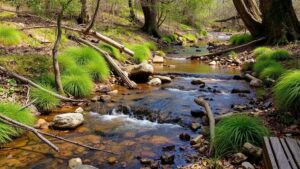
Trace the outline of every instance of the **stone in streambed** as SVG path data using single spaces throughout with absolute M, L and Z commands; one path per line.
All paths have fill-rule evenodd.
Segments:
M 109 95 L 101 95 L 99 100 L 102 102 L 107 102 L 111 100 L 111 96 Z
M 148 83 L 148 85 L 155 86 L 159 86 L 163 83 L 162 82 L 159 78 L 155 78 L 151 79 Z
M 191 110 L 191 115 L 194 117 L 203 117 L 205 114 L 205 112 L 201 110 L 197 110 L 199 109 L 195 110 Z
M 162 154 L 160 158 L 161 159 L 161 163 L 164 164 L 173 164 L 174 162 L 175 155 L 167 152 L 166 152 Z
M 164 63 L 164 57 L 156 55 L 155 55 L 153 59 L 152 60 L 153 63 Z
M 239 164 L 247 159 L 248 157 L 242 153 L 236 153 L 232 155 L 231 158 L 230 157 L 232 163 L 235 164 Z
M 153 160 L 148 158 L 141 158 L 140 161 L 140 163 L 146 165 L 150 165 L 151 164 Z
M 244 89 L 239 89 L 233 88 L 235 89 L 232 89 L 231 93 L 233 94 L 246 93 L 250 93 L 250 90 Z
M 195 131 L 201 128 L 201 124 L 199 123 L 192 123 L 190 127 L 193 131 Z
M 191 136 L 189 134 L 185 133 L 181 133 L 179 136 L 180 140 L 186 141 L 190 141 Z
M 117 164 L 117 159 L 114 157 L 109 157 L 107 160 L 107 162 L 111 165 L 115 164 L 116 162 Z
M 138 65 L 132 66 L 128 68 L 129 70 L 129 78 L 135 81 L 136 82 L 146 82 L 148 80 L 149 76 L 151 76 L 153 74 L 154 70 L 153 66 L 145 62 L 142 63 Z
M 109 95 L 117 95 L 118 94 L 118 90 L 114 90 L 106 93 Z
M 170 77 L 166 76 L 162 76 L 156 75 L 158 76 L 154 76 L 154 78 L 159 78 L 160 79 L 162 83 L 168 83 L 172 82 L 172 79 Z
M 240 165 L 244 167 L 244 169 L 255 169 L 255 167 L 250 163 L 246 161 L 244 162 Z
M 58 129 L 74 129 L 84 123 L 84 118 L 82 114 L 80 113 L 66 113 L 64 114 L 56 115 L 54 118 L 52 123 L 51 124 L 52 127 Z
M 80 113 L 84 112 L 83 108 L 82 107 L 78 107 L 74 112 L 76 113 Z
M 38 119 L 38 120 L 34 126 L 34 128 L 41 129 L 48 129 L 49 125 L 49 124 L 46 120 L 42 119 Z
M 95 167 L 90 165 L 79 165 L 74 168 L 75 169 L 99 169 Z
M 82 160 L 79 158 L 73 158 L 69 160 L 68 165 L 70 169 L 73 169 L 77 166 L 82 165 Z
M 191 82 L 191 84 L 196 85 L 203 85 L 204 84 L 205 86 L 205 82 L 200 79 L 193 79 Z
M 202 135 L 198 135 L 198 136 L 191 140 L 190 144 L 193 145 L 198 144 L 203 142 L 204 138 L 204 136 Z

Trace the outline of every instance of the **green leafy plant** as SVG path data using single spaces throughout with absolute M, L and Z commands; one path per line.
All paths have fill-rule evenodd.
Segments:
M 261 55 L 263 54 L 272 52 L 272 49 L 271 49 L 267 47 L 260 47 L 256 48 L 253 52 L 254 59 L 255 58 L 256 58 Z
M 0 103 L 0 114 L 10 118 L 21 123 L 31 126 L 34 124 L 35 120 L 36 120 L 34 115 L 27 109 L 21 109 L 23 108 L 19 105 L 15 103 Z M 0 142 L 1 144 L 6 143 L 12 140 L 12 138 L 16 137 L 22 134 L 23 130 L 19 129 L 21 128 L 16 128 L 8 125 L 2 122 L 0 122 Z
M 99 47 L 107 52 L 116 59 L 120 61 L 124 61 L 127 59 L 119 52 L 121 51 L 116 48 L 110 45 L 106 44 L 101 44 Z
M 1 26 L 0 29 L 0 44 L 2 44 L 6 46 L 16 45 L 20 43 L 21 41 L 21 36 L 20 32 L 19 32 L 15 29 L 11 27 L 5 27 Z
M 253 40 L 253 38 L 250 34 L 246 33 L 244 34 L 239 34 L 233 35 L 230 39 L 231 44 L 234 45 L 238 45 L 243 44 L 249 42 Z
M 254 64 L 253 71 L 258 75 L 260 75 L 261 72 L 268 67 L 279 67 L 281 66 L 280 63 L 277 62 L 273 60 L 269 59 L 270 60 L 264 60 L 258 61 Z
M 157 45 L 153 42 L 149 41 L 142 44 L 147 47 L 152 51 L 156 51 L 157 49 Z
M 263 137 L 269 134 L 268 130 L 258 118 L 252 117 L 245 115 L 237 114 L 239 115 L 235 115 L 223 119 L 216 125 L 214 147 L 216 156 L 223 156 L 228 154 L 228 153 L 240 151 L 244 143 L 248 142 L 255 145 L 260 146 L 263 141 Z
M 147 60 L 151 57 L 151 52 L 149 48 L 143 45 L 135 44 L 131 45 L 129 45 L 129 49 L 133 50 L 134 51 L 134 55 L 133 57 L 135 62 L 140 63 Z
M 264 80 L 267 80 L 269 78 L 275 80 L 277 80 L 285 71 L 286 70 L 282 67 L 284 66 L 278 65 L 274 66 L 271 66 L 264 69 L 261 73 L 259 77 Z
M 273 51 L 271 55 L 271 58 L 275 60 L 281 61 L 282 60 L 287 60 L 290 56 L 289 52 L 287 50 L 283 49 L 278 49 L 274 51 Z
M 62 81 L 63 87 L 65 92 L 70 94 L 76 97 L 80 97 L 78 98 L 89 96 L 93 88 L 93 82 L 89 75 L 84 75 L 86 76 L 82 75 L 78 76 L 79 75 L 64 75 L 66 76 L 62 76 Z
M 34 105 L 36 105 L 38 109 L 46 111 L 50 110 L 54 108 L 59 105 L 60 101 L 59 99 L 54 96 L 39 89 L 35 88 L 31 88 L 30 97 L 33 100 L 35 100 Z M 50 91 L 55 92 L 52 87 L 51 87 L 47 85 L 43 85 L 41 86 Z
M 285 74 L 279 79 L 278 83 L 274 86 L 273 91 L 274 96 L 276 105 L 279 110 L 293 113 L 299 116 L 300 112 L 300 71 L 298 70 L 294 70 L 296 71 L 292 71 Z

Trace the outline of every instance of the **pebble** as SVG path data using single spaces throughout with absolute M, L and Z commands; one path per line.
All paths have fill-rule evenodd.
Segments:
M 75 111 L 75 113 L 80 113 L 84 112 L 83 108 L 82 107 L 78 107 Z
M 109 157 L 107 160 L 107 162 L 111 165 L 115 164 L 117 161 L 118 160 L 114 157 Z
M 255 167 L 250 163 L 246 161 L 241 164 L 245 169 L 255 169 Z

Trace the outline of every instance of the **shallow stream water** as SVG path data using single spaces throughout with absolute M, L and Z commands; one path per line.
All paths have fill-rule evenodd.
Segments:
M 85 124 L 73 131 L 51 131 L 51 132 L 79 142 L 94 146 L 117 153 L 118 155 L 95 151 L 91 151 L 84 148 L 57 141 L 53 142 L 60 147 L 61 151 L 57 154 L 43 144 L 31 134 L 27 134 L 6 145 L 0 151 L 0 168 L 35 168 L 33 169 L 67 168 L 67 163 L 69 159 L 76 157 L 80 157 L 84 163 L 103 169 L 117 169 L 121 168 L 138 169 L 143 166 L 136 157 L 148 158 L 158 160 L 163 152 L 165 151 L 164 147 L 172 145 L 176 147 L 170 153 L 175 154 L 175 164 L 168 167 L 173 168 L 187 164 L 187 157 L 195 153 L 193 149 L 189 147 L 189 142 L 181 141 L 178 134 L 187 133 L 194 137 L 201 132 L 201 129 L 197 131 L 193 131 L 189 129 L 189 125 L 193 122 L 201 122 L 201 118 L 196 118 L 191 116 L 191 110 L 199 110 L 201 108 L 193 102 L 194 98 L 200 96 L 209 101 L 214 113 L 219 114 L 230 112 L 233 104 L 248 104 L 254 96 L 254 92 L 250 88 L 247 82 L 240 80 L 233 80 L 233 76 L 239 74 L 238 70 L 219 67 L 212 67 L 198 61 L 188 61 L 183 58 L 195 54 L 199 54 L 207 51 L 205 47 L 176 47 L 168 51 L 168 58 L 164 64 L 159 64 L 155 65 L 155 71 L 161 73 L 172 73 L 176 76 L 172 82 L 158 87 L 151 87 L 141 83 L 138 90 L 129 90 L 120 86 L 114 87 L 120 91 L 118 95 L 113 97 L 113 103 L 92 103 L 89 107 L 85 108 L 92 111 L 85 113 Z M 206 84 L 205 90 L 199 90 L 199 86 L 190 84 L 194 78 L 201 78 Z M 41 117 L 50 121 L 55 114 L 62 112 L 70 112 L 74 110 L 74 106 L 54 112 L 49 116 Z M 240 95 L 231 93 L 232 88 L 245 89 L 252 91 L 248 94 Z M 113 165 L 107 163 L 108 157 L 116 157 L 117 163 Z M 159 118 L 155 119 L 154 113 L 164 117 L 163 122 Z M 143 114 L 152 112 L 152 118 L 147 118 L 149 114 Z M 127 109 L 120 109 L 120 106 L 125 107 Z M 134 107 L 135 111 L 131 111 Z M 137 112 L 142 114 L 135 114 Z

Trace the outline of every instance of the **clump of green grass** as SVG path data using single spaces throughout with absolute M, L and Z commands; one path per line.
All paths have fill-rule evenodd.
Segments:
M 35 81 L 40 84 L 45 85 L 51 87 L 49 86 L 54 87 L 55 87 L 55 82 L 54 75 L 49 73 L 47 74 L 42 75 L 39 77 L 37 77 Z
M 90 48 L 86 47 L 71 47 L 73 48 L 68 48 L 63 54 L 64 57 L 70 57 L 74 59 L 77 65 L 81 66 L 86 65 L 96 60 L 100 57 L 99 53 L 96 51 Z
M 258 118 L 252 117 L 245 115 L 235 115 L 223 119 L 216 125 L 216 129 L 214 145 L 215 153 L 216 156 L 223 156 L 229 153 L 236 152 L 240 151 L 244 143 L 248 142 L 257 146 L 261 145 L 263 141 L 263 137 L 269 134 L 268 130 Z
M 78 75 L 65 75 L 67 76 L 62 76 L 62 81 L 63 87 L 65 92 L 74 96 L 80 98 L 84 97 L 89 96 L 93 88 L 93 82 L 90 76 L 86 75 L 76 76 Z
M 281 66 L 280 63 L 277 62 L 273 60 L 269 59 L 270 60 L 263 60 L 259 61 L 254 64 L 253 70 L 257 75 L 261 75 L 260 74 L 265 68 L 270 67 L 279 67 Z
M 102 58 L 100 58 L 100 60 L 96 62 L 91 63 L 85 66 L 88 72 L 94 81 L 101 81 L 107 79 L 110 73 L 109 68 L 104 59 Z
M 46 111 L 50 110 L 54 108 L 60 104 L 60 100 L 54 96 L 39 89 L 35 88 L 31 88 L 30 97 L 33 100 L 35 100 L 34 105 L 36 105 L 38 109 Z M 47 85 L 41 85 L 41 86 L 50 91 L 55 92 L 52 87 L 51 87 Z
M 272 54 L 273 52 L 272 51 L 270 52 L 263 53 L 257 57 L 256 56 L 256 60 L 257 62 L 265 60 L 271 60 L 272 58 Z
M 289 52 L 287 50 L 283 49 L 278 49 L 274 51 L 273 51 L 271 55 L 271 58 L 275 60 L 281 61 L 282 60 L 287 60 L 290 56 Z
M 87 70 L 84 69 L 78 66 L 74 66 L 70 67 L 64 71 L 63 70 L 63 75 L 67 75 L 82 76 L 87 76 L 88 74 Z
M 129 45 L 129 47 L 127 48 L 131 49 L 134 53 L 134 54 L 133 58 L 135 62 L 140 63 L 144 61 L 146 61 L 151 57 L 151 53 L 150 49 L 146 46 L 138 44 L 132 44 L 134 45 Z
M 196 42 L 197 40 L 197 39 L 196 35 L 195 35 L 191 33 L 186 33 L 188 34 L 183 35 L 183 38 L 191 42 Z
M 65 71 L 69 68 L 72 67 L 76 66 L 76 62 L 75 62 L 74 58 L 63 55 L 59 55 L 61 56 L 58 56 L 58 60 L 60 68 L 60 71 L 64 72 Z
M 0 12 L 0 18 L 13 18 L 17 16 L 17 14 L 13 12 L 3 11 L 4 12 Z
M 272 49 L 271 49 L 267 47 L 260 47 L 256 48 L 253 52 L 254 59 L 255 58 L 256 58 L 261 55 L 263 54 L 272 52 Z
M 295 70 L 287 73 L 282 76 L 278 82 L 274 87 L 273 90 L 276 106 L 277 106 L 279 110 L 293 113 L 299 117 L 300 111 L 300 72 L 299 70 Z
M 259 77 L 264 80 L 267 80 L 269 78 L 275 80 L 277 80 L 285 71 L 286 70 L 282 67 L 284 66 L 278 65 L 274 66 L 271 66 L 264 69 L 261 73 Z
M 157 45 L 153 42 L 149 41 L 142 44 L 147 47 L 152 51 L 156 51 L 157 49 Z
M 231 44 L 234 45 L 239 45 L 249 42 L 253 40 L 253 38 L 250 34 L 246 33 L 245 34 L 241 34 L 233 35 L 230 39 Z
M 21 41 L 21 36 L 20 32 L 19 32 L 15 29 L 11 27 L 5 27 L 1 26 L 0 29 L 0 44 L 2 44 L 6 46 L 16 45 L 20 43 Z
M 20 110 L 23 108 L 21 106 L 15 103 L 0 103 L 0 114 L 10 118 L 23 124 L 25 124 L 31 126 L 34 124 L 35 120 L 36 120 L 34 115 L 27 109 Z M 16 128 L 8 125 L 2 122 L 0 122 L 0 142 L 1 144 L 6 143 L 12 140 L 12 138 L 19 136 L 24 131 L 19 128 Z
M 171 35 L 163 35 L 161 39 L 162 39 L 162 41 L 169 44 L 176 41 L 178 37 L 176 36 L 178 35 L 173 34 Z
M 110 45 L 106 44 L 101 44 L 99 47 L 107 52 L 116 59 L 123 62 L 124 61 L 127 59 L 123 56 L 122 55 L 118 49 Z

